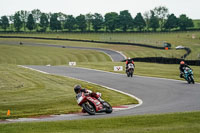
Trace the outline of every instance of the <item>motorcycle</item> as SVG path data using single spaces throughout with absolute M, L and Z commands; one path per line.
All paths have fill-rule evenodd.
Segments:
M 195 83 L 193 75 L 193 73 L 192 69 L 191 69 L 187 67 L 184 69 L 184 77 L 185 79 L 189 84 L 192 83 L 194 84 Z
M 127 75 L 127 77 L 132 77 L 133 75 L 134 69 L 134 65 L 130 63 L 129 65 L 128 63 L 128 67 L 126 71 Z
M 95 115 L 97 113 L 101 113 L 103 112 L 108 113 L 112 113 L 113 110 L 111 105 L 107 102 L 105 101 L 102 103 L 97 99 L 94 97 L 89 96 L 82 92 L 81 91 L 78 95 L 77 93 L 77 97 L 76 95 L 78 105 L 82 107 L 83 108 L 82 111 L 83 112 L 85 113 L 86 112 L 91 115 Z M 97 93 L 98 96 L 101 97 L 101 93 Z

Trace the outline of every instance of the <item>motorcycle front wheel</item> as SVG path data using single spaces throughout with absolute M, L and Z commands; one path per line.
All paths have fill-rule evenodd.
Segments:
M 106 111 L 104 112 L 108 113 L 112 113 L 113 110 L 112 107 L 108 102 L 104 101 L 104 104 L 103 102 L 105 109 L 106 107 Z
M 88 103 L 83 103 L 82 106 L 85 111 L 89 114 L 91 115 L 95 115 L 96 111 L 95 111 L 94 107 L 87 102 Z
M 195 83 L 193 76 L 191 76 L 191 81 L 194 85 Z

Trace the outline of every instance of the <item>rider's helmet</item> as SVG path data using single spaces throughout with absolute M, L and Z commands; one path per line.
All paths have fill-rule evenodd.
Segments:
M 181 66 L 182 65 L 186 63 L 183 61 L 180 62 Z
M 128 61 L 129 60 L 132 58 L 128 57 Z
M 81 89 L 81 86 L 79 85 L 75 85 L 74 87 L 74 91 L 77 95 Z

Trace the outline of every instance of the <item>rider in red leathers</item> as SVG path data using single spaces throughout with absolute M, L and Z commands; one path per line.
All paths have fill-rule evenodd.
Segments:
M 95 97 L 97 99 L 102 103 L 105 101 L 99 97 L 101 96 L 97 95 L 97 93 L 95 93 L 90 90 L 82 88 L 81 85 L 75 85 L 74 88 L 75 93 L 78 94 L 81 92 L 83 92 L 87 95 L 92 96 L 90 97 Z M 101 95 L 100 92 L 99 94 Z
M 126 71 L 127 73 L 128 65 L 128 64 L 132 63 L 135 68 L 135 66 L 134 61 L 129 57 L 126 61 Z

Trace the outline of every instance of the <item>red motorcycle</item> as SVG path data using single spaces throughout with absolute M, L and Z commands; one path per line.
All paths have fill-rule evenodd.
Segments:
M 95 115 L 95 113 L 101 113 L 103 112 L 108 113 L 112 113 L 113 109 L 112 111 L 112 106 L 107 102 L 105 101 L 101 103 L 99 100 L 94 97 L 89 96 L 91 95 L 86 95 L 85 93 L 81 92 L 78 95 L 77 93 L 77 97 L 76 95 L 78 105 L 82 107 L 83 108 L 82 112 L 86 112 L 91 115 Z M 99 93 L 96 94 L 100 97 L 102 95 Z

